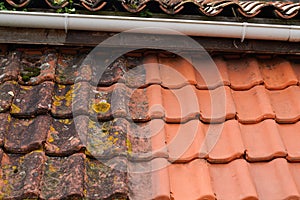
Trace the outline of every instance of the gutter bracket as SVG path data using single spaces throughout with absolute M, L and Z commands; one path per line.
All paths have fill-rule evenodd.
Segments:
M 243 43 L 246 36 L 246 30 L 248 22 L 247 24 L 247 22 L 243 22 L 242 31 L 241 42 Z
M 69 22 L 68 16 L 67 12 L 66 14 L 65 12 L 64 22 L 64 26 L 65 32 L 67 35 Z

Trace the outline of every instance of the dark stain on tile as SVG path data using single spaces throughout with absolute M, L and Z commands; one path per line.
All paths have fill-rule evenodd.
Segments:
M 45 158 L 44 153 L 36 151 L 37 152 L 32 152 L 23 156 L 18 154 L 3 154 L 1 165 L 2 175 L 1 179 L 2 183 L 0 187 L 1 194 L 0 194 L 3 199 L 24 199 L 28 198 L 33 199 L 37 199 L 40 192 L 39 188 L 43 172 L 42 173 Z
M 51 108 L 52 102 L 52 95 L 54 86 L 54 82 L 45 82 L 35 86 L 20 86 L 20 90 L 19 92 L 14 99 L 13 103 L 11 106 L 11 114 L 21 117 L 32 117 L 39 114 L 44 114 L 48 112 Z
M 0 57 L 0 83 L 7 81 L 17 80 L 18 79 L 20 60 L 20 53 L 18 52 L 11 52 L 8 56 L 2 57 Z
M 48 157 L 45 164 L 44 175 L 42 181 L 41 188 L 41 192 L 40 199 L 79 199 L 83 197 L 84 191 L 83 187 L 84 183 L 84 173 L 85 169 L 84 160 L 85 157 L 84 154 L 75 154 L 69 157 Z
M 18 86 L 15 84 L 18 84 L 14 81 L 9 81 L 0 85 L 0 112 L 5 112 L 9 110 L 14 97 L 17 95 L 18 91 Z
M 14 153 L 27 153 L 33 150 L 36 150 L 42 148 L 42 144 L 46 141 L 47 131 L 49 130 L 50 122 L 51 118 L 46 115 L 42 115 L 32 119 L 21 119 L 11 118 L 11 122 L 8 130 L 5 134 L 5 141 L 4 146 L 7 151 Z
M 127 164 L 125 160 L 119 159 L 115 159 L 114 163 L 107 165 L 97 160 L 90 159 L 86 159 L 86 163 L 85 164 L 86 168 L 86 172 L 85 191 L 86 198 L 95 200 L 98 199 L 127 199 L 128 193 L 128 189 L 127 170 L 126 168 Z
M 76 127 L 73 119 L 53 119 L 52 124 L 49 129 L 48 134 L 47 140 L 45 144 L 45 149 L 47 154 L 57 156 L 67 156 L 79 151 L 83 146 L 83 145 L 79 136 L 77 133 Z

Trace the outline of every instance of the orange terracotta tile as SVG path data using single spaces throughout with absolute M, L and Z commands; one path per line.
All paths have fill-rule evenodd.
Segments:
M 157 56 L 155 55 L 157 54 L 150 54 L 145 57 L 143 61 L 143 65 L 146 71 L 146 84 L 161 84 L 162 81 L 161 80 L 159 69 L 159 65 Z
M 193 64 L 194 62 L 197 83 L 196 87 L 199 89 L 212 89 L 222 85 L 230 85 L 226 66 L 226 62 L 220 57 L 216 57 L 212 60 L 208 59 L 203 59 L 202 57 L 198 57 L 194 56 L 193 59 Z
M 165 111 L 165 120 L 168 122 L 184 122 L 190 119 L 193 119 L 197 117 L 200 113 L 200 109 L 198 105 L 198 101 L 195 87 L 193 86 L 185 86 L 185 87 L 178 89 L 173 89 L 171 90 L 167 89 L 163 89 L 162 92 L 163 100 L 163 104 Z
M 206 135 L 206 137 L 211 139 L 212 148 L 208 155 L 208 159 L 210 162 L 221 163 L 228 162 L 234 159 L 241 157 L 244 153 L 244 147 L 238 122 L 236 121 L 238 120 L 229 120 L 221 124 L 214 124 L 206 125 L 204 126 Z M 210 137 L 206 134 L 210 134 L 213 136 L 211 137 Z
M 299 82 L 300 78 L 300 63 L 298 59 L 297 61 L 291 62 L 292 67 L 294 71 L 294 73 L 295 73 L 298 80 Z
M 299 174 L 300 167 L 300 163 L 288 163 L 289 169 L 293 178 L 294 181 L 298 190 L 299 192 L 300 190 L 300 172 Z
M 238 159 L 233 161 L 228 164 L 213 164 L 209 165 L 210 172 L 212 183 L 213 190 L 216 195 L 216 199 L 229 200 L 237 199 L 252 200 L 258 199 L 255 187 L 250 174 L 247 162 L 243 159 Z
M 215 199 L 214 193 L 211 184 L 211 180 L 209 174 L 209 170 L 207 164 L 204 160 L 197 159 L 186 164 L 173 164 L 169 166 L 170 181 L 171 193 L 171 199 L 191 199 L 211 200 Z
M 275 157 L 281 157 L 286 156 L 286 151 L 281 139 L 279 132 L 277 128 L 275 120 L 266 120 L 256 124 L 240 124 L 241 132 L 244 143 L 246 150 L 246 156 L 247 160 L 254 161 L 270 160 Z
M 148 87 L 147 86 L 146 94 L 148 98 L 149 106 L 148 116 L 152 119 L 156 118 L 160 118 L 164 117 L 164 110 L 162 100 L 162 90 L 160 85 L 152 85 Z
M 275 118 L 275 115 L 271 106 L 270 100 L 267 92 L 264 86 L 256 86 L 252 88 L 252 89 L 244 91 L 232 91 L 233 98 L 236 106 L 238 120 L 243 123 L 256 123 L 264 119 L 271 119 Z
M 183 58 L 177 56 L 175 57 L 160 57 L 159 60 L 160 75 L 162 80 L 162 84 L 164 87 L 171 88 L 179 88 L 184 86 L 188 84 L 196 84 L 196 80 L 194 70 L 194 68 L 189 61 L 188 61 Z
M 300 196 L 295 183 L 292 175 L 289 169 L 287 161 L 283 158 L 279 158 L 269 162 L 265 162 L 253 163 L 250 166 L 250 172 L 256 188 L 259 199 L 299 199 Z
M 198 101 L 200 109 L 200 114 L 201 114 L 200 118 L 205 122 L 222 122 L 226 120 L 224 119 L 231 119 L 235 117 L 236 113 L 236 111 L 231 92 L 229 87 L 225 86 L 227 87 L 219 87 L 213 90 L 199 90 L 197 91 Z
M 300 101 L 299 103 L 300 95 L 300 90 L 299 86 L 291 86 L 283 90 L 277 90 L 271 91 L 269 92 L 272 106 L 276 116 L 276 121 L 280 122 L 281 123 L 290 123 L 298 121 L 300 117 Z
M 166 143 L 165 123 L 163 120 L 156 119 L 149 121 L 150 133 L 151 137 L 152 153 L 152 157 L 168 157 L 168 155 Z
M 142 199 L 165 200 L 170 200 L 170 192 L 169 173 L 167 167 L 169 163 L 166 159 L 161 158 L 157 158 L 151 161 L 143 162 L 129 162 L 128 169 L 129 183 L 130 191 L 129 195 L 130 199 L 135 199 L 137 200 Z
M 242 90 L 249 89 L 254 86 L 263 83 L 262 77 L 259 70 L 259 66 L 257 61 L 256 59 L 247 57 L 247 58 L 236 59 L 228 61 L 227 60 L 227 65 L 229 77 L 230 78 L 231 88 L 238 90 Z
M 200 157 L 200 149 L 204 140 L 205 135 L 202 129 L 202 123 L 197 120 L 191 120 L 184 124 L 167 124 L 165 125 L 165 129 L 167 136 L 167 146 L 169 154 L 169 158 L 171 162 L 172 161 L 184 162 L 192 160 L 192 159 Z
M 260 68 L 264 81 L 266 88 L 271 89 L 282 89 L 288 86 L 292 85 L 296 85 L 298 82 L 298 80 L 295 74 L 290 62 L 286 60 L 278 58 L 270 60 L 265 60 L 260 62 Z
M 288 154 L 287 157 L 288 160 L 293 162 L 296 161 L 300 161 L 300 148 L 299 144 L 300 138 L 300 122 L 293 124 L 278 124 L 278 126 L 279 132 L 284 144 Z

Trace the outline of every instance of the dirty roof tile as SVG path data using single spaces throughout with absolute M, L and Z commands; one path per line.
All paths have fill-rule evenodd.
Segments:
M 243 140 L 246 150 L 246 154 L 247 160 L 252 161 L 266 161 L 278 157 L 283 157 L 287 154 L 278 129 L 274 120 L 265 120 L 261 122 L 256 124 L 240 124 L 241 132 Z
M 200 113 L 199 105 L 197 96 L 197 92 L 194 86 L 187 85 L 182 88 L 178 89 L 162 89 L 163 107 L 165 110 L 165 120 L 169 122 L 174 122 L 178 123 L 182 122 L 186 122 L 187 120 L 196 118 Z
M 129 93 L 129 97 L 130 97 L 128 105 L 129 115 L 130 119 L 131 119 L 134 121 L 144 121 L 149 120 L 148 112 L 149 108 L 149 102 L 147 98 L 146 91 L 146 89 L 139 89 L 135 90 L 131 90 Z
M 287 88 L 282 90 L 277 90 L 271 91 L 269 92 L 272 106 L 275 112 L 276 117 L 276 121 L 280 123 L 292 123 L 298 121 L 300 117 L 300 104 L 298 100 L 299 98 L 300 100 L 300 90 L 299 86 L 291 86 Z
M 31 151 L 36 150 L 42 148 L 42 144 L 46 141 L 47 133 L 50 125 L 51 119 L 48 115 L 41 115 L 37 117 L 32 119 L 25 119 L 9 118 L 10 123 L 8 130 L 5 134 L 4 139 L 5 137 L 4 148 L 8 151 L 14 153 L 28 153 Z
M 150 161 L 142 162 L 128 162 L 128 183 L 130 191 L 129 198 L 134 200 L 143 199 L 169 199 L 170 195 L 170 188 L 168 168 L 167 167 L 169 163 L 166 159 L 161 158 L 157 158 Z
M 45 151 L 48 155 L 63 156 L 67 156 L 79 151 L 82 147 L 84 147 L 81 141 L 80 135 L 77 132 L 77 128 L 73 119 L 53 119 L 48 131 L 48 135 L 47 138 L 45 145 Z
M 43 152 L 32 152 L 25 155 L 15 154 L 8 154 L 4 153 L 2 157 L 1 164 L 1 189 L 0 194 L 3 199 L 22 199 L 27 198 L 38 199 L 40 192 L 39 187 L 41 182 L 44 162 L 45 160 L 45 156 Z
M 263 81 L 259 68 L 259 64 L 256 58 L 247 57 L 245 58 L 236 59 L 228 60 L 227 63 L 228 73 L 230 78 L 231 88 L 237 90 L 244 90 L 249 89 L 252 87 L 263 83 Z
M 287 154 L 287 158 L 289 161 L 296 162 L 300 161 L 300 147 L 298 142 L 300 139 L 300 122 L 296 122 L 298 123 L 290 124 L 278 124 L 278 128 L 279 132 L 284 144 L 288 155 Z
M 282 89 L 287 87 L 291 85 L 295 85 L 299 82 L 298 81 L 297 77 L 292 67 L 290 62 L 284 59 L 277 58 L 270 60 L 259 61 L 261 73 L 263 77 L 266 88 L 271 89 Z
M 10 81 L 15 80 L 15 82 L 18 78 L 20 61 L 20 53 L 18 52 L 11 52 L 8 56 L 4 57 L 0 57 L 0 83 L 2 83 L 6 81 Z
M 218 139 L 209 153 L 208 151 L 208 159 L 210 162 L 217 163 L 224 163 L 241 157 L 244 153 L 245 148 L 242 140 L 241 133 L 238 122 L 235 120 L 229 120 L 221 124 L 213 124 L 205 125 L 204 128 L 206 136 L 208 138 L 208 134 L 213 135 L 218 135 L 220 131 L 220 135 Z
M 127 165 L 127 161 L 120 158 L 116 158 L 109 164 L 103 163 L 98 160 L 95 160 L 87 158 L 85 161 L 86 174 L 85 181 L 85 197 L 89 199 L 114 199 L 112 198 L 126 199 L 129 192 L 127 182 L 128 184 Z
M 18 84 L 14 81 L 7 81 L 0 85 L 0 112 L 5 112 L 10 109 L 10 107 L 12 103 L 14 96 L 17 95 L 18 91 L 18 86 L 15 84 Z
M 74 199 L 78 198 L 83 197 L 84 193 L 84 179 L 85 173 L 84 175 L 85 167 L 84 161 L 85 157 L 84 154 L 75 154 L 68 157 L 47 157 L 45 164 L 42 182 L 41 187 L 41 193 L 40 198 L 44 200 L 45 199 Z
M 61 118 L 71 117 L 72 115 L 72 103 L 73 97 L 74 85 L 67 85 L 55 84 L 54 87 L 54 94 L 52 97 L 53 100 L 51 110 L 52 115 L 56 117 Z
M 171 195 L 171 199 L 207 199 L 211 200 L 215 199 L 214 193 L 211 184 L 211 179 L 209 175 L 209 171 L 208 166 L 206 162 L 202 160 L 197 159 L 185 164 L 173 164 L 169 166 L 170 181 Z
M 255 86 L 249 90 L 243 91 L 232 91 L 232 93 L 235 105 L 236 105 L 237 113 L 238 120 L 243 123 L 255 123 L 259 122 L 264 119 L 271 119 L 275 118 L 275 114 L 271 106 L 270 99 L 270 98 L 264 86 Z
M 226 200 L 237 199 L 251 199 L 256 200 L 254 199 L 259 199 L 256 190 L 252 177 L 249 170 L 249 164 L 243 159 L 238 159 L 226 164 L 213 164 L 209 165 L 210 174 L 212 182 L 213 191 L 214 191 L 216 195 L 216 199 L 222 199 Z
M 86 80 L 90 80 L 91 77 L 81 76 L 81 72 L 82 70 L 84 75 L 85 74 L 89 71 L 91 71 L 91 69 L 89 69 L 89 66 L 85 66 L 87 67 L 81 65 L 85 57 L 85 55 L 83 55 L 79 56 L 76 52 L 71 52 L 67 51 L 69 52 L 60 53 L 57 59 L 57 64 L 55 72 L 55 81 L 60 84 L 74 84 L 76 80 L 77 81 Z M 83 71 L 87 70 L 86 71 L 86 72 Z
M 159 59 L 159 64 L 160 74 L 162 81 L 162 85 L 167 88 L 179 88 L 189 84 L 195 85 L 196 83 L 196 79 L 194 71 L 194 68 L 191 63 L 187 60 L 177 56 L 172 58 L 168 57 L 161 57 L 161 56 L 157 59 Z
M 269 162 L 262 162 L 254 163 L 250 164 L 250 172 L 255 185 L 256 190 L 258 195 L 258 199 L 296 199 L 300 198 L 300 196 L 297 190 L 297 186 L 296 186 L 291 173 L 288 166 L 288 162 L 283 158 L 279 158 Z
M 3 146 L 4 138 L 4 137 L 7 133 L 8 132 L 9 124 L 10 115 L 7 113 L 0 113 L 0 146 Z
M 220 86 L 226 85 L 230 85 L 230 83 L 227 70 L 227 64 L 222 57 L 213 57 L 213 61 L 207 58 L 200 55 L 201 56 L 193 56 L 192 59 L 195 66 L 196 79 L 197 81 L 196 87 L 199 89 L 213 89 Z
M 40 84 L 36 86 L 20 86 L 20 88 L 19 92 L 15 97 L 12 105 L 11 106 L 11 114 L 22 117 L 32 117 L 39 114 L 43 114 L 48 112 L 51 108 L 52 100 L 52 95 L 54 84 L 53 82 L 48 82 L 48 81 Z
M 53 53 L 47 53 L 43 54 L 43 53 L 39 51 L 35 52 L 31 52 L 25 51 L 22 55 L 21 61 L 20 64 L 20 73 L 18 78 L 19 83 L 23 84 L 24 85 L 36 85 L 41 83 L 45 81 L 52 81 L 54 80 L 56 63 L 56 55 Z
M 228 119 L 232 119 L 235 117 L 236 113 L 235 105 L 233 101 L 232 95 L 229 87 L 225 86 L 226 87 L 219 87 L 213 90 L 201 90 L 197 91 L 198 102 L 200 109 L 200 118 L 205 122 L 222 122 Z
M 122 155 L 127 156 L 132 150 L 131 144 L 127 138 L 128 124 L 127 120 L 122 118 L 118 118 L 110 121 L 101 122 L 97 122 L 89 120 L 86 136 L 86 148 L 89 154 L 98 159 L 109 159 L 115 156 L 120 156 Z

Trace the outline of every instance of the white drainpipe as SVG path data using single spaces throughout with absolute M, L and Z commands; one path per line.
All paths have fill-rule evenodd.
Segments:
M 230 22 L 208 21 L 177 19 L 148 18 L 113 16 L 92 15 L 70 14 L 47 13 L 35 12 L 4 11 L 0 11 L 0 26 L 13 27 L 39 28 L 56 29 L 75 30 L 100 31 L 115 32 L 120 32 L 132 29 L 156 27 L 157 28 L 172 29 L 186 35 L 193 36 L 221 37 L 226 38 L 239 38 L 243 41 L 245 39 L 276 40 L 281 41 L 300 42 L 300 26 L 292 25 L 280 25 L 266 24 L 246 23 Z

